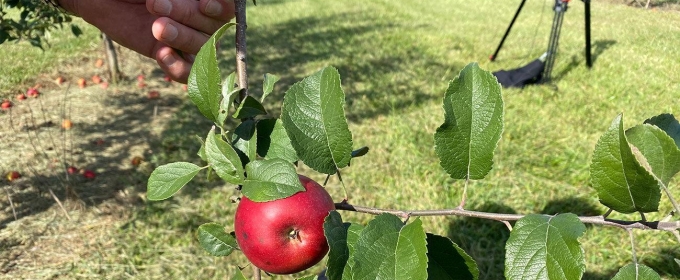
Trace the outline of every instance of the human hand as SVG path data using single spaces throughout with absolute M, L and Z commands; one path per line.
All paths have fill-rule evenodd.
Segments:
M 61 0 L 60 4 L 67 10 L 81 17 L 89 23 L 95 26 L 119 44 L 148 57 L 155 59 L 163 71 L 174 80 L 185 83 L 193 63 L 193 56 L 216 30 L 234 17 L 234 5 L 232 0 Z M 182 51 L 181 56 L 176 50 Z

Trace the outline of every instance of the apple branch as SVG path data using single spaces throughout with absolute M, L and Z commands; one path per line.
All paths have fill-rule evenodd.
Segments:
M 503 222 L 516 221 L 524 217 L 526 215 L 518 214 L 512 214 L 494 213 L 466 210 L 461 208 L 449 209 L 425 210 L 407 210 L 385 209 L 354 205 L 345 202 L 335 203 L 336 210 L 351 211 L 376 215 L 386 213 L 392 214 L 403 218 L 407 218 L 413 216 L 459 216 L 477 218 L 492 220 Z M 608 219 L 603 216 L 579 216 L 580 221 L 586 224 L 590 224 L 617 227 L 624 229 L 632 229 L 653 230 L 676 231 L 680 229 L 680 221 L 669 222 L 659 221 L 647 221 L 643 220 L 637 221 L 626 221 L 622 220 Z
M 248 95 L 247 69 L 246 58 L 246 31 L 247 27 L 246 18 L 246 0 L 234 0 L 235 8 L 236 30 L 235 40 L 236 48 L 236 61 L 237 79 L 238 85 L 241 89 L 236 102 L 240 104 Z

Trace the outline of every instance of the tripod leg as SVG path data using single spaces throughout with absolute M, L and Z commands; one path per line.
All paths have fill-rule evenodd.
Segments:
M 583 0 L 585 7 L 585 41 L 586 39 L 585 46 L 585 50 L 586 64 L 588 68 L 592 68 L 591 45 L 591 38 L 590 5 L 590 0 Z
M 494 61 L 503 45 L 511 29 L 519 15 L 526 1 L 527 0 L 522 0 L 518 9 L 517 10 L 506 31 L 493 55 L 490 56 L 490 61 Z
M 551 74 L 554 64 L 558 47 L 559 38 L 565 11 L 566 13 L 568 1 L 556 0 L 555 9 L 555 15 L 553 21 L 547 54 L 544 71 L 541 79 L 541 83 L 545 83 L 551 81 Z

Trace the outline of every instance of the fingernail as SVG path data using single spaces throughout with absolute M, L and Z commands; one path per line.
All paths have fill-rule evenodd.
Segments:
M 206 6 L 206 11 L 205 11 L 208 16 L 219 16 L 222 12 L 222 5 L 215 0 L 212 0 L 208 2 Z
M 166 65 L 167 67 L 171 67 L 177 60 L 177 59 L 174 54 L 171 53 L 162 58 L 162 63 Z
M 164 29 L 161 35 L 161 38 L 168 41 L 173 41 L 176 39 L 178 35 L 178 31 L 176 27 L 175 26 L 171 24 L 167 24 Z
M 166 16 L 170 15 L 172 8 L 172 4 L 170 0 L 156 0 L 154 3 L 154 7 L 153 7 L 155 12 L 161 15 Z

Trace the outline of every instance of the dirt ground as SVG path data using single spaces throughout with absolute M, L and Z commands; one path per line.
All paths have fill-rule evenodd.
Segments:
M 99 84 L 94 84 L 90 78 L 96 74 L 106 78 L 106 66 L 96 67 L 95 62 L 99 57 L 88 57 L 50 73 L 45 73 L 37 78 L 40 96 L 22 101 L 14 100 L 14 108 L 0 112 L 0 170 L 2 174 L 0 200 L 0 279 L 50 278 L 78 259 L 105 249 L 91 246 L 103 246 L 106 234 L 129 219 L 131 206 L 143 202 L 147 176 L 153 169 L 154 145 L 159 142 L 162 128 L 185 101 L 185 92 L 181 84 L 164 81 L 164 75 L 153 61 L 126 50 L 119 49 L 122 72 L 128 77 L 117 85 L 111 85 L 105 89 Z M 9 182 L 5 176 L 9 171 L 17 171 L 23 176 L 19 179 Z M 97 177 L 89 180 L 81 174 L 84 170 L 94 171 Z M 87 87 L 80 89 L 76 81 L 82 77 L 88 81 Z M 68 119 L 74 124 L 69 130 L 61 128 L 64 119 Z M 160 99 L 148 99 L 149 91 L 159 91 Z M 68 174 L 67 166 L 76 166 L 81 173 Z M 60 75 L 67 81 L 60 86 L 54 82 Z M 135 166 L 131 160 L 136 157 L 143 158 L 141 164 Z M 144 87 L 138 85 L 138 75 L 144 75 Z

